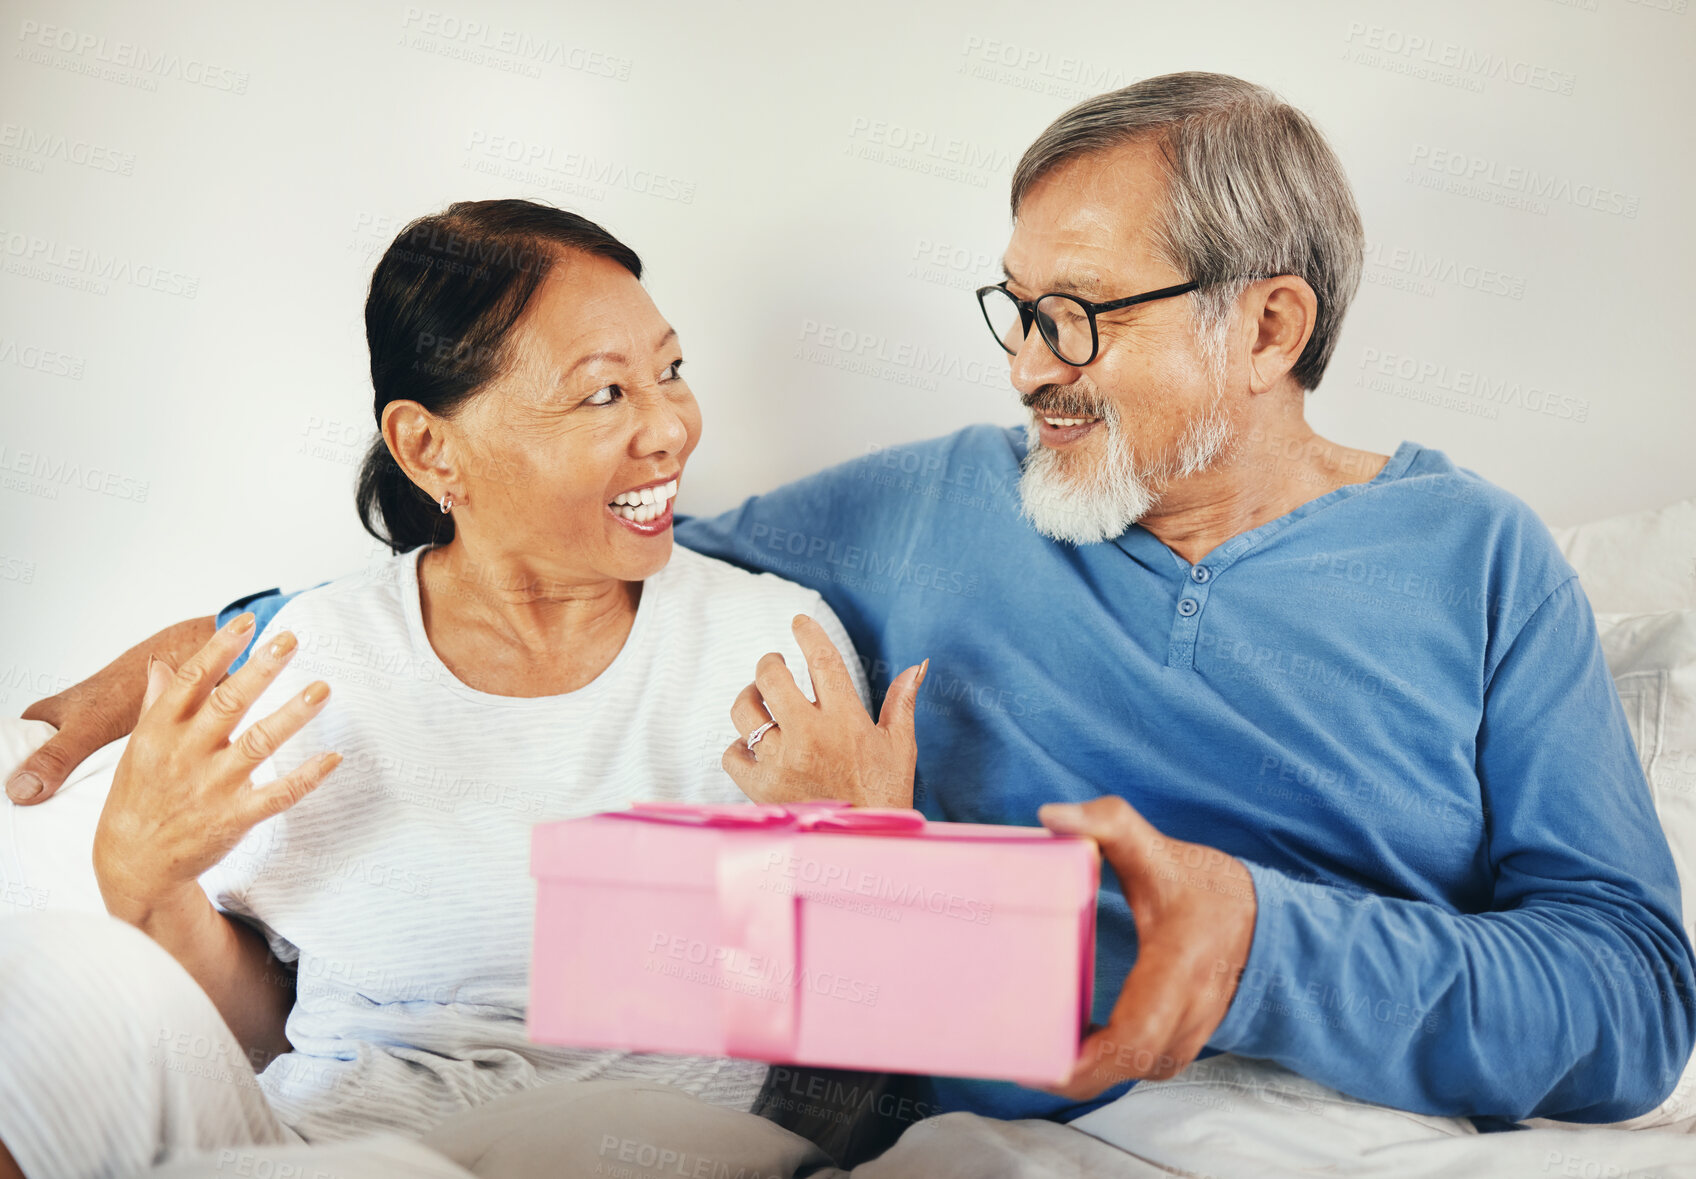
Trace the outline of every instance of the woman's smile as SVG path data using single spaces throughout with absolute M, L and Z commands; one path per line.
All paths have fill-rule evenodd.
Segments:
M 681 472 L 668 479 L 652 482 L 620 493 L 606 506 L 606 510 L 622 525 L 642 536 L 658 536 L 671 527 L 673 517 L 672 506 Z

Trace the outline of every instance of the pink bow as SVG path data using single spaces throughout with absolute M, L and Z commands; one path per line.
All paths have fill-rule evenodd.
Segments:
M 899 834 L 921 832 L 926 821 L 919 810 L 900 808 L 859 808 L 835 799 L 784 804 L 698 804 L 667 802 L 635 802 L 626 812 L 615 812 L 619 817 L 715 828 Z

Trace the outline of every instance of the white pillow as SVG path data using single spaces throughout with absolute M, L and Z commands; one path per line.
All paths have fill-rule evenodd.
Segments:
M 1696 608 L 1696 497 L 1651 510 L 1617 516 L 1572 527 L 1550 530 L 1564 555 L 1578 573 L 1594 612 L 1617 614 L 1641 614 Z
M 26 910 L 50 908 L 102 913 L 106 911 L 92 870 L 92 837 L 111 784 L 112 774 L 127 743 L 127 736 L 98 750 L 74 772 L 58 794 L 44 804 L 18 807 L 0 795 L 0 917 Z M 0 717 L 0 781 L 56 731 L 46 722 Z

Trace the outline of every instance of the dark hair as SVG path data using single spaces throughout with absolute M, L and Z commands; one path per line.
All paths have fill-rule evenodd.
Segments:
M 449 415 L 486 384 L 503 373 L 512 356 L 511 331 L 555 261 L 563 252 L 574 251 L 615 261 L 640 280 L 642 263 L 633 251 L 600 226 L 576 214 L 520 198 L 454 203 L 442 212 L 417 219 L 401 230 L 373 271 L 365 315 L 378 435 L 365 455 L 357 480 L 356 505 L 365 530 L 397 552 L 453 538 L 453 521 L 398 465 L 380 432 L 384 408 L 396 400 L 413 400 L 437 415 Z

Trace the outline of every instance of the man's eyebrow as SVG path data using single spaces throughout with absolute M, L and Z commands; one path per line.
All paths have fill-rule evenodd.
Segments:
M 1063 279 L 1058 281 L 1043 293 L 1065 293 L 1091 297 L 1101 290 L 1101 282 L 1098 275 L 1085 273 L 1072 279 Z M 1012 274 L 1003 259 L 1002 272 L 1006 281 L 1018 283 L 1020 281 Z
M 1102 284 L 1099 276 L 1092 274 L 1084 274 L 1070 280 L 1063 280 L 1055 287 L 1057 291 L 1087 296 L 1093 296 L 1099 293 L 1102 288 Z
M 618 363 L 628 363 L 628 359 L 622 353 L 611 351 L 597 351 L 582 356 L 561 374 L 560 380 L 568 378 L 580 368 L 588 364 L 600 361 L 608 361 Z M 678 336 L 675 328 L 669 328 L 653 346 L 656 352 Z

